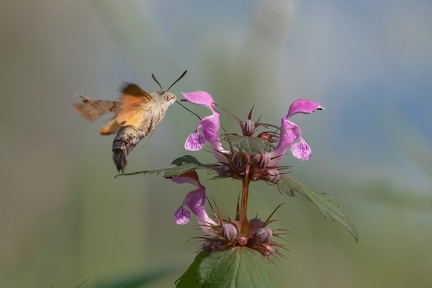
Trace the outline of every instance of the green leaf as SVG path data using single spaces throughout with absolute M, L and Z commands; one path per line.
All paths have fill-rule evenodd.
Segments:
M 187 163 L 180 166 L 169 168 L 165 169 L 164 179 L 165 178 L 170 178 L 174 176 L 177 176 L 186 172 L 192 171 L 195 170 L 200 167 L 199 165 L 192 163 Z
M 271 287 L 271 280 L 266 266 L 267 262 L 262 254 L 254 250 L 244 247 L 237 247 L 224 251 L 216 252 L 208 254 L 204 252 L 199 253 L 194 262 L 185 273 L 178 279 L 177 288 L 190 287 L 195 287 L 216 288 L 220 287 L 235 288 L 261 288 Z
M 175 167 L 162 168 L 143 170 L 134 172 L 126 173 L 119 174 L 115 176 L 115 178 L 121 176 L 128 176 L 142 174 L 144 175 L 149 174 L 158 174 L 162 172 L 164 173 L 164 178 L 170 178 L 174 176 L 177 176 L 186 172 L 187 172 L 199 169 L 206 169 L 212 171 L 218 171 L 219 166 L 215 165 L 208 164 L 204 164 L 200 162 L 194 157 L 189 155 L 185 155 L 174 160 L 172 163 Z
M 339 205 L 336 201 L 330 194 L 326 193 L 321 193 L 317 192 L 306 186 L 289 175 L 285 175 L 281 176 L 277 183 L 277 186 L 280 192 L 285 193 L 291 196 L 295 196 L 294 192 L 300 193 L 302 195 L 309 201 L 313 203 L 319 210 L 324 217 L 330 216 L 332 220 L 339 223 L 347 229 L 353 236 L 357 243 L 359 238 L 358 233 L 349 218 L 344 215 L 339 208 Z
M 194 261 L 189 267 L 185 273 L 178 279 L 176 281 L 176 287 L 179 288 L 199 288 L 204 287 L 199 283 L 198 282 L 199 276 L 198 272 L 199 270 L 199 266 L 203 258 L 207 256 L 207 254 L 206 253 L 202 251 L 195 257 Z
M 158 174 L 165 171 L 166 169 L 170 169 L 168 168 L 156 168 L 158 169 L 153 169 L 138 171 L 134 172 L 126 173 L 117 174 L 114 178 L 115 178 L 122 176 L 127 176 L 141 174 L 145 175 L 148 174 Z
M 187 163 L 180 166 L 165 168 L 151 169 L 147 170 L 135 171 L 137 172 L 124 173 L 116 175 L 115 178 L 121 176 L 128 176 L 142 174 L 144 175 L 149 174 L 158 174 L 162 172 L 164 173 L 164 178 L 170 178 L 174 176 L 177 176 L 186 172 L 198 169 L 199 168 L 205 168 L 192 163 Z
M 273 149 L 273 145 L 272 145 L 268 142 L 261 139 L 257 137 L 249 137 L 241 135 L 226 135 L 224 139 L 229 142 L 235 147 L 239 149 L 241 151 L 243 151 L 249 154 L 254 154 L 268 152 L 272 150 Z
M 177 176 L 186 172 L 199 169 L 206 169 L 212 171 L 218 171 L 219 167 L 220 166 L 209 164 L 204 164 L 199 161 L 194 157 L 190 155 L 184 155 L 184 156 L 176 158 L 172 163 L 173 164 L 177 166 L 177 167 L 168 168 L 164 170 L 165 174 L 164 175 L 165 178 L 170 178 L 174 176 Z
M 190 155 L 184 155 L 184 156 L 176 158 L 171 164 L 173 164 L 177 166 L 181 166 L 181 165 L 190 163 L 200 165 L 204 165 L 200 162 L 194 157 Z

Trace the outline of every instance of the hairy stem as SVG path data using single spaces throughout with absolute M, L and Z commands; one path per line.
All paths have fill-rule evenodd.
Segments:
M 250 182 L 249 173 L 249 164 L 248 164 L 245 170 L 245 175 L 242 181 L 242 189 L 240 205 L 240 215 L 239 219 L 241 223 L 241 233 L 245 235 L 246 234 L 248 233 L 249 229 L 249 224 L 247 216 L 248 201 L 249 187 Z

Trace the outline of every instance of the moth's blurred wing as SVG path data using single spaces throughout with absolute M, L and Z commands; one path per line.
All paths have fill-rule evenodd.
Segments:
M 102 115 L 111 112 L 116 113 L 120 105 L 119 101 L 98 100 L 89 98 L 81 95 L 76 95 L 82 99 L 82 103 L 76 103 L 72 104 L 72 107 L 77 114 L 90 121 L 94 121 Z
M 120 108 L 115 118 L 118 124 L 122 126 L 132 126 L 136 128 L 140 128 L 144 122 L 146 122 L 149 115 L 150 110 L 155 106 L 155 102 L 150 94 L 141 89 L 138 85 L 129 83 L 124 86 L 121 90 L 122 93 L 120 101 Z
M 101 135 L 109 135 L 113 134 L 118 131 L 118 130 L 121 126 L 116 120 L 116 118 L 114 117 L 105 125 L 101 127 L 100 132 Z

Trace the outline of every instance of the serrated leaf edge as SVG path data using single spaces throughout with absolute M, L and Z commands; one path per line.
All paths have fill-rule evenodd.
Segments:
M 281 176 L 277 183 L 278 190 L 282 193 L 285 193 L 290 196 L 295 196 L 294 191 L 304 196 L 306 200 L 312 203 L 317 207 L 324 219 L 328 218 L 325 216 L 330 216 L 333 221 L 340 224 L 351 233 L 357 243 L 359 239 L 359 236 L 357 231 L 353 224 L 348 217 L 344 215 L 340 209 L 334 209 L 325 203 L 331 203 L 335 204 L 336 208 L 339 208 L 339 205 L 335 198 L 328 193 L 321 193 L 314 190 L 308 187 L 289 175 Z M 322 201 L 318 195 L 322 195 L 324 197 Z M 323 207 L 323 206 L 328 208 L 329 211 L 324 210 Z M 284 179 L 290 183 L 288 184 L 283 182 Z M 286 186 L 285 190 L 282 186 Z M 322 202 L 322 206 L 318 204 Z M 291 187 L 295 189 L 289 188 Z M 306 191 L 310 193 L 304 192 Z

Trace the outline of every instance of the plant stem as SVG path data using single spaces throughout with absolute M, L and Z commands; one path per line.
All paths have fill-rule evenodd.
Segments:
M 249 230 L 249 222 L 247 217 L 248 197 L 250 180 L 249 175 L 249 164 L 248 164 L 245 170 L 245 175 L 242 182 L 242 189 L 240 207 L 240 215 L 239 219 L 241 223 L 241 231 L 240 231 L 243 235 L 247 235 L 247 234 Z

